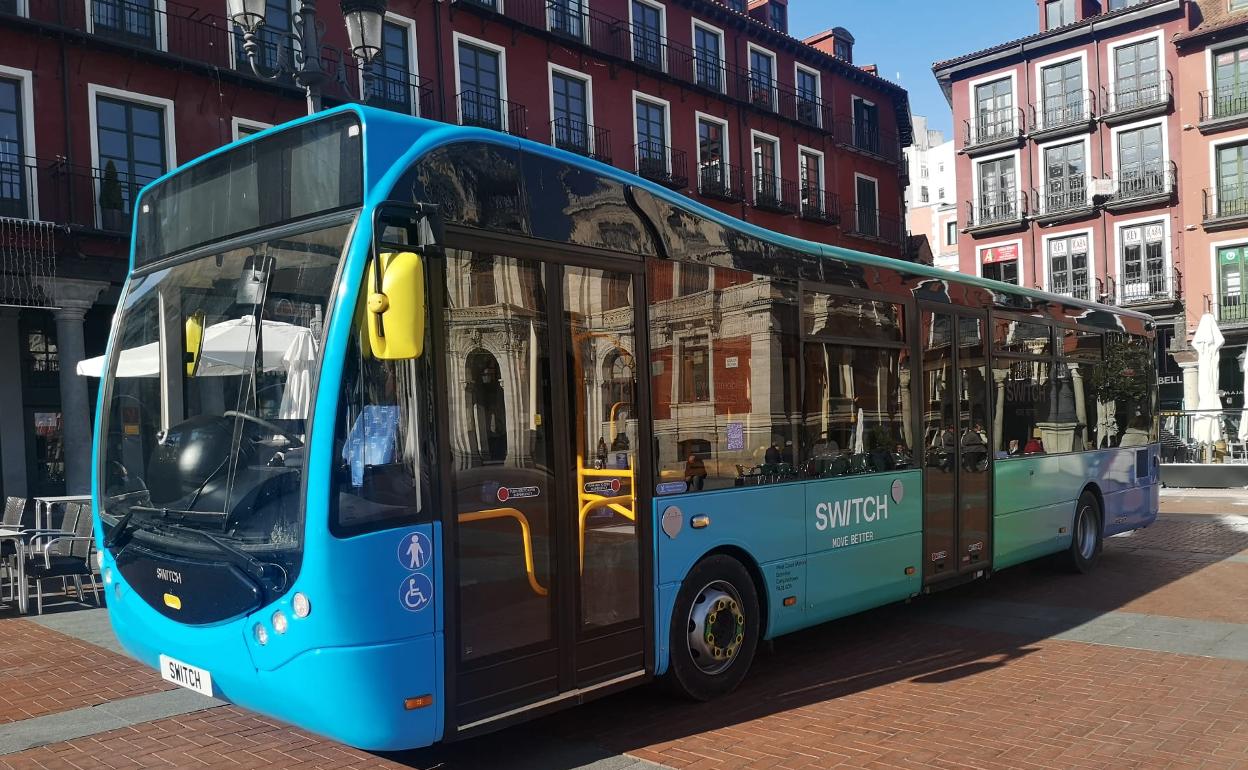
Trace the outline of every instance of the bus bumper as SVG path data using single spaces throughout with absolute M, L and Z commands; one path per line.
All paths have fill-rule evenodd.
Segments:
M 430 745 L 441 738 L 444 708 L 440 685 L 443 641 L 441 632 L 375 645 L 309 648 L 299 652 L 272 670 L 257 670 L 247 645 L 248 623 L 246 618 L 215 626 L 186 628 L 159 615 L 134 593 L 109 587 L 109 614 L 114 632 L 126 650 L 144 664 L 159 670 L 161 653 L 210 672 L 215 697 L 358 748 L 376 751 L 411 749 Z M 419 698 L 423 706 L 408 709 L 404 702 Z

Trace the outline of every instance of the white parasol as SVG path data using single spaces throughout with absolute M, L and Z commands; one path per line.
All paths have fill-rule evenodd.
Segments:
M 1237 437 L 1240 442 L 1248 443 L 1248 399 L 1246 399 L 1244 408 L 1241 413 L 1240 423 Z M 1246 350 L 1243 359 L 1242 373 L 1244 388 L 1248 393 L 1248 350 Z
M 1196 349 L 1198 356 L 1198 390 L 1197 415 L 1193 421 L 1193 439 L 1200 443 L 1211 444 L 1222 438 L 1220 415 L 1222 405 L 1219 388 L 1219 353 L 1225 341 L 1212 314 L 1204 314 L 1201 319 L 1192 341 L 1192 347 Z
M 857 422 L 855 430 L 853 450 L 854 454 L 861 454 L 865 453 L 864 440 L 864 410 L 859 408 L 857 414 Z

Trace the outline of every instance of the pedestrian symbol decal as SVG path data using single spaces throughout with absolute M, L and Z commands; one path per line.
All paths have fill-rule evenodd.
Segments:
M 405 570 L 414 571 L 423 569 L 429 562 L 431 555 L 431 545 L 427 536 L 420 532 L 412 532 L 401 539 L 398 549 L 398 558 L 399 562 Z
M 400 585 L 400 600 L 405 609 L 415 612 L 423 610 L 431 601 L 433 597 L 433 587 L 429 578 L 419 572 L 405 577 Z

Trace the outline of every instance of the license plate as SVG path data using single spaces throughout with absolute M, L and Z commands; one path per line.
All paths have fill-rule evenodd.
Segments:
M 212 677 L 208 671 L 185 663 L 162 654 L 159 658 L 162 678 L 167 681 L 192 690 L 209 697 L 213 695 Z

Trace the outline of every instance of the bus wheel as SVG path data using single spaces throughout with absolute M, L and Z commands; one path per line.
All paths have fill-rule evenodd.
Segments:
M 682 584 L 675 603 L 670 638 L 670 662 L 666 681 L 675 692 L 695 700 L 705 701 L 730 693 L 740 684 L 749 669 L 757 646 L 761 617 L 756 589 L 748 572 L 737 560 L 725 555 L 712 555 L 695 565 Z
M 1102 550 L 1101 510 L 1095 497 L 1090 491 L 1084 491 L 1078 500 L 1074 520 L 1071 546 L 1066 555 L 1066 564 L 1073 572 L 1086 573 L 1091 571 L 1099 557 Z

